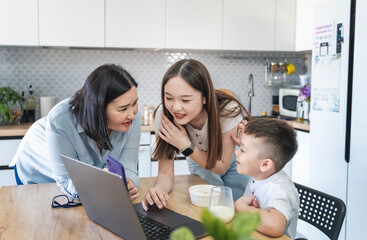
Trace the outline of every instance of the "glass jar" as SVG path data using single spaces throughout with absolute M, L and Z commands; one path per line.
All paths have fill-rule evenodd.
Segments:
M 284 63 L 285 62 L 279 62 L 278 67 L 278 71 L 281 73 L 285 73 L 286 71 L 286 67 Z
M 278 72 L 278 63 L 274 62 L 271 62 L 270 67 L 270 71 L 271 73 Z

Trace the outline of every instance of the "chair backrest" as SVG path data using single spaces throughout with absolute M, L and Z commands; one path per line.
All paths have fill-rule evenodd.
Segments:
M 343 201 L 340 199 L 327 194 L 305 186 L 295 183 L 295 185 L 298 191 L 300 200 L 300 212 L 299 219 L 311 224 L 317 228 L 325 234 L 332 240 L 337 240 L 341 229 L 346 212 L 346 207 Z

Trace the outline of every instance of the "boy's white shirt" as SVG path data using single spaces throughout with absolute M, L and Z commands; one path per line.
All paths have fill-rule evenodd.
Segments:
M 299 197 L 298 192 L 293 182 L 290 178 L 285 172 L 281 170 L 266 179 L 258 181 L 251 177 L 245 190 L 244 195 L 255 195 L 258 203 L 259 208 L 263 209 L 268 210 L 272 208 L 276 209 L 282 213 L 285 217 L 287 221 L 287 225 L 284 233 L 291 238 L 294 239 L 296 232 L 299 213 Z

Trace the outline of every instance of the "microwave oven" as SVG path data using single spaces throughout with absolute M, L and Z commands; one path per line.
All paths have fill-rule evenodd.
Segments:
M 283 116 L 292 117 L 296 118 L 297 116 L 297 103 L 298 97 L 300 93 L 300 89 L 282 88 L 280 89 L 279 90 L 279 114 Z

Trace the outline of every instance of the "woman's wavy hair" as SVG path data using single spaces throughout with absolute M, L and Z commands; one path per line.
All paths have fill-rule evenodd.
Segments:
M 204 107 L 208 115 L 208 156 L 206 169 L 211 169 L 215 167 L 216 162 L 220 160 L 222 156 L 222 134 L 220 122 L 220 117 L 234 117 L 240 114 L 244 117 L 244 113 L 251 119 L 250 115 L 243 105 L 235 98 L 221 91 L 215 90 L 213 86 L 212 80 L 208 71 L 204 65 L 198 61 L 193 59 L 185 59 L 177 62 L 169 68 L 163 78 L 161 89 L 161 95 L 163 114 L 173 123 L 173 117 L 165 106 L 164 89 L 165 85 L 172 77 L 179 76 L 183 78 L 187 83 L 195 89 L 201 92 L 206 101 Z M 179 152 L 179 150 L 158 137 L 153 155 L 153 160 L 164 159 L 170 160 L 174 158 L 174 154 Z M 226 106 L 233 101 L 238 105 L 232 109 L 226 110 Z
M 139 85 L 130 74 L 120 66 L 112 64 L 105 64 L 95 69 L 87 78 L 82 88 L 76 92 L 69 102 L 69 109 L 76 118 L 88 137 L 89 137 L 95 141 L 104 149 L 111 150 L 112 146 L 109 136 L 107 122 L 106 109 L 108 104 L 116 98 L 130 90 L 133 86 L 137 87 Z

